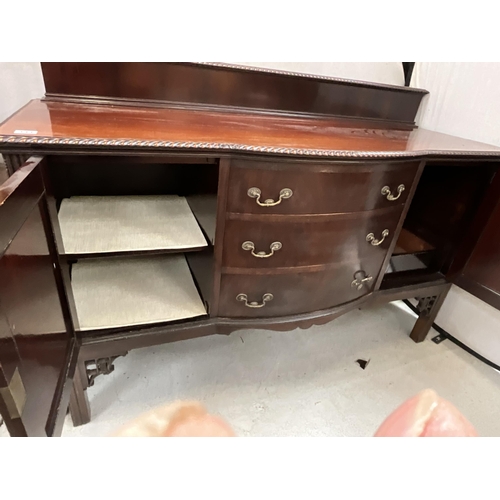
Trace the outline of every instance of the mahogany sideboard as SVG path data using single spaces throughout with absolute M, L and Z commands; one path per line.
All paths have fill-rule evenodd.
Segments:
M 0 188 L 0 412 L 12 436 L 58 436 L 68 407 L 76 426 L 91 420 L 86 391 L 98 375 L 112 372 L 114 359 L 136 348 L 213 334 L 227 334 L 242 328 L 263 328 L 283 331 L 325 323 L 354 309 L 406 298 L 417 298 L 419 316 L 409 337 L 419 343 L 425 338 L 452 282 L 500 309 L 500 201 L 500 148 L 417 128 L 414 120 L 426 90 L 216 64 L 172 63 L 42 63 L 47 95 L 32 101 L 0 125 L 0 151 L 6 159 L 10 177 Z

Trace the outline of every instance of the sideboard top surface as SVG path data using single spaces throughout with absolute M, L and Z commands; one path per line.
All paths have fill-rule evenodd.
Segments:
M 229 110 L 190 109 L 175 107 L 157 107 L 78 103 L 37 99 L 30 102 L 0 126 L 0 151 L 11 151 L 33 146 L 87 148 L 121 148 L 145 150 L 193 151 L 217 153 L 230 152 L 251 152 L 276 155 L 353 158 L 418 157 L 429 156 L 500 157 L 500 148 L 485 144 L 422 129 L 404 130 L 377 128 L 373 124 L 354 119 L 302 117 Z

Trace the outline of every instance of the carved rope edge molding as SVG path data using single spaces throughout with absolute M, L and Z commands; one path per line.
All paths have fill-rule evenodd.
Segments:
M 350 79 L 319 74 L 306 73 L 283 70 L 265 67 L 251 66 L 230 63 L 210 62 L 192 62 L 191 64 L 202 66 L 210 66 L 218 68 L 240 70 L 259 73 L 267 73 L 282 76 L 286 76 L 299 77 L 318 80 L 322 80 L 334 83 L 349 84 L 369 88 L 390 90 L 411 93 L 429 94 L 427 90 L 419 88 L 394 85 L 389 84 Z
M 292 148 L 282 148 L 270 146 L 256 146 L 232 143 L 194 142 L 164 141 L 146 140 L 114 139 L 82 138 L 65 138 L 22 136 L 0 136 L 0 144 L 32 145 L 92 146 L 103 147 L 126 147 L 160 149 L 166 149 L 228 151 L 236 151 L 266 153 L 299 156 L 373 158 L 404 158 L 409 157 L 411 158 L 436 155 L 455 156 L 485 156 L 500 157 L 500 151 L 442 151 L 436 150 L 412 151 L 366 151 L 344 150 L 327 150 Z

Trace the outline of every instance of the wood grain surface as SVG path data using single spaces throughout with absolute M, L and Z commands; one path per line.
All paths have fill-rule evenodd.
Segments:
M 12 150 L 14 146 L 61 146 L 79 148 L 118 148 L 216 152 L 220 153 L 235 152 L 270 153 L 280 155 L 369 158 L 436 155 L 487 156 L 500 157 L 500 148 L 422 129 L 410 131 L 400 130 L 375 129 L 362 120 L 303 118 L 261 114 L 239 111 L 210 111 L 169 108 L 155 108 L 129 106 L 94 105 L 33 100 L 0 126 L 0 151 Z

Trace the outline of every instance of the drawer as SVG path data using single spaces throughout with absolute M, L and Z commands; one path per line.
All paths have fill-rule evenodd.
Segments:
M 225 228 L 223 262 L 223 268 L 267 268 L 292 267 L 366 260 L 374 259 L 382 262 L 393 238 L 402 210 L 400 206 L 394 208 L 363 212 L 342 214 L 331 216 L 259 216 L 244 214 L 229 214 Z M 371 234 L 373 238 L 366 238 Z
M 372 290 L 380 268 L 380 260 L 367 262 L 362 266 L 358 263 L 349 263 L 325 270 L 310 272 L 290 272 L 266 274 L 255 272 L 251 274 L 223 274 L 221 280 L 219 316 L 226 317 L 268 317 L 292 315 L 326 309 L 359 298 Z M 364 283 L 358 280 L 359 287 L 351 285 L 356 277 L 360 280 L 366 277 L 373 279 Z
M 362 211 L 403 204 L 406 200 L 418 168 L 419 161 L 342 165 L 328 164 L 322 165 L 303 163 L 258 162 L 247 160 L 233 160 L 230 167 L 227 211 L 237 213 L 272 214 L 323 214 Z M 398 191 L 398 186 L 404 186 L 404 190 Z

